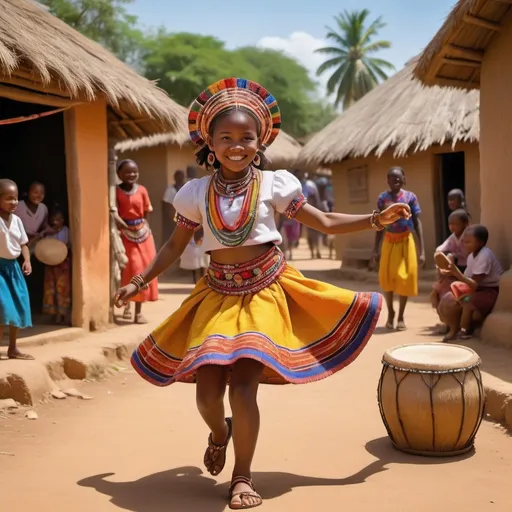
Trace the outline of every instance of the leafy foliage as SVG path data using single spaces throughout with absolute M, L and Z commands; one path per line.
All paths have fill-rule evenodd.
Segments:
M 222 41 L 212 36 L 186 33 L 171 33 L 162 28 L 143 34 L 137 29 L 137 18 L 127 13 L 126 7 L 133 0 L 40 0 L 52 13 L 88 37 L 95 40 L 113 52 L 121 59 L 135 67 L 149 79 L 154 80 L 177 102 L 186 107 L 209 84 L 225 77 L 236 76 L 255 80 L 270 90 L 279 101 L 283 119 L 283 129 L 295 137 L 300 137 L 323 128 L 337 114 L 332 106 L 316 98 L 317 85 L 309 75 L 307 70 L 294 59 L 277 50 L 248 47 L 229 50 Z

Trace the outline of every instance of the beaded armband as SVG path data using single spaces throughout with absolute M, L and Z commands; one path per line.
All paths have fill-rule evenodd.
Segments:
M 302 194 L 297 197 L 291 201 L 291 202 L 287 208 L 283 213 L 288 219 L 293 219 L 301 208 L 305 205 L 307 201 L 304 195 Z
M 174 222 L 180 227 L 186 229 L 193 230 L 197 229 L 200 225 L 199 223 L 194 222 L 190 220 L 178 213 L 176 213 L 174 218 Z
M 139 274 L 135 276 L 130 280 L 130 283 L 136 286 L 139 292 L 142 290 L 145 290 L 149 288 L 149 284 L 145 282 L 145 281 L 141 274 Z
M 370 221 L 372 228 L 378 231 L 383 231 L 384 227 L 380 222 L 379 218 L 380 216 L 380 212 L 376 210 L 374 210 L 370 219 Z

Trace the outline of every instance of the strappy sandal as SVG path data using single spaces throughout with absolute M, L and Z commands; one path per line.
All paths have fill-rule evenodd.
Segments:
M 208 441 L 208 446 L 205 453 L 204 458 L 204 463 L 207 468 L 208 472 L 213 476 L 217 476 L 221 473 L 224 468 L 226 461 L 226 454 L 227 448 L 232 436 L 232 418 L 226 418 L 225 420 L 228 427 L 228 432 L 226 440 L 223 444 L 218 444 L 214 443 L 212 437 L 212 433 L 209 434 Z M 215 459 L 211 456 L 216 452 L 220 452 L 223 451 L 223 459 Z M 207 461 L 212 461 L 212 470 L 209 470 L 207 466 Z M 217 472 L 213 471 L 215 467 L 219 468 Z
M 229 491 L 229 508 L 233 510 L 238 510 L 255 508 L 261 506 L 263 502 L 262 498 L 255 490 L 254 484 L 251 479 L 243 476 L 236 476 L 238 477 L 233 477 Z M 239 484 L 243 483 L 249 486 L 253 491 L 242 491 L 234 492 L 234 487 Z M 254 504 L 244 504 L 244 500 L 248 498 L 254 498 L 259 501 Z M 233 506 L 231 502 L 235 496 L 240 498 L 240 506 Z

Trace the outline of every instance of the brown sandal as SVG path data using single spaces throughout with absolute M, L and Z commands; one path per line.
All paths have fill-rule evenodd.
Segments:
M 226 461 L 226 454 L 227 448 L 232 436 L 232 422 L 231 418 L 226 418 L 225 420 L 228 428 L 228 432 L 226 440 L 223 444 L 218 444 L 214 443 L 212 437 L 212 433 L 209 434 L 208 441 L 208 446 L 205 453 L 204 458 L 204 463 L 207 467 L 207 461 L 210 460 L 213 462 L 212 466 L 212 470 L 208 470 L 208 466 L 207 468 L 208 472 L 213 476 L 217 476 L 221 473 L 224 468 Z M 219 451 L 223 451 L 223 459 L 213 459 L 212 454 Z M 217 472 L 213 471 L 213 467 L 219 467 Z
M 255 490 L 254 485 L 251 479 L 243 476 L 236 476 L 238 477 L 233 477 L 229 491 L 229 508 L 233 510 L 249 509 L 258 507 L 262 505 L 263 501 L 261 497 Z M 253 491 L 244 491 L 234 492 L 235 485 L 243 483 L 249 486 Z M 256 504 L 250 505 L 245 505 L 243 500 L 248 498 L 254 498 L 259 500 Z M 231 503 L 234 497 L 239 497 L 241 502 L 240 506 L 234 507 Z

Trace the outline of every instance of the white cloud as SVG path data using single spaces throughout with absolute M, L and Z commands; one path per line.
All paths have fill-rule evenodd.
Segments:
M 321 97 L 326 97 L 326 92 L 325 86 L 330 75 L 328 72 L 317 78 L 316 71 L 325 59 L 324 55 L 315 52 L 316 49 L 326 46 L 326 41 L 322 39 L 316 38 L 310 34 L 305 32 L 293 32 L 289 37 L 285 38 L 273 36 L 266 36 L 262 38 L 256 43 L 258 47 L 281 50 L 295 59 L 308 69 L 312 78 L 320 84 L 319 93 Z

